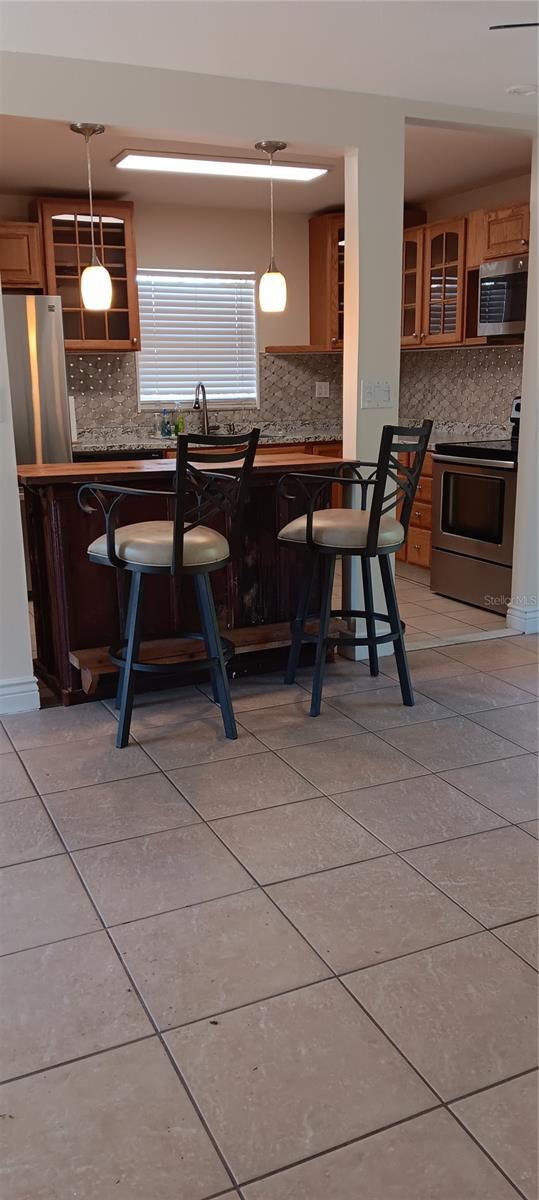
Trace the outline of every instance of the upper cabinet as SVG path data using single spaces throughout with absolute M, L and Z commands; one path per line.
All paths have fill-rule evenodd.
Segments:
M 424 231 L 424 284 L 422 338 L 423 345 L 458 344 L 462 339 L 464 283 L 465 217 L 450 221 L 442 221 L 426 227 Z
M 97 256 L 110 273 L 112 280 L 112 306 L 107 312 L 93 312 L 85 309 L 82 303 L 80 283 L 82 271 L 91 263 L 91 232 L 89 202 L 62 197 L 57 199 L 44 198 L 38 202 L 43 241 L 45 266 L 45 287 L 48 292 L 60 296 L 62 301 L 65 345 L 68 351 L 124 351 L 140 349 L 140 332 L 132 203 L 94 200 L 94 237 Z
M 310 342 L 313 348 L 339 350 L 343 348 L 344 325 L 344 212 L 325 214 L 311 218 L 309 222 L 309 287 L 310 309 Z
M 529 242 L 530 212 L 528 203 L 503 208 L 485 213 L 485 245 L 484 258 L 489 259 L 494 259 L 526 253 Z
M 403 244 L 402 279 L 401 336 L 401 342 L 403 346 L 414 346 L 420 344 L 422 327 L 423 271 L 424 228 L 404 229 Z
M 0 221 L 0 276 L 3 289 L 43 289 L 43 279 L 42 258 L 39 227 L 37 223 L 13 221 Z

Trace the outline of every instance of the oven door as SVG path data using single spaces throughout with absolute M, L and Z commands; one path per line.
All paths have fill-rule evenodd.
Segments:
M 466 462 L 433 456 L 433 547 L 506 566 L 512 566 L 516 486 L 516 471 L 512 468 L 496 467 L 477 462 Z

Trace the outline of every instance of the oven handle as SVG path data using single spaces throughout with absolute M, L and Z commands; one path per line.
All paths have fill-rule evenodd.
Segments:
M 510 471 L 516 469 L 516 463 L 514 462 L 483 459 L 477 459 L 469 457 L 460 457 L 434 453 L 432 456 L 433 461 L 439 462 L 443 464 L 455 464 L 488 468 L 503 469 Z

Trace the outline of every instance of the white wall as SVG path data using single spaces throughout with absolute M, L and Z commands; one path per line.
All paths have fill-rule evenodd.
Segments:
M 453 216 L 457 217 L 477 209 L 491 209 L 509 204 L 528 202 L 530 197 L 530 174 L 515 177 L 449 196 L 435 198 L 428 200 L 421 206 L 427 210 L 427 220 L 431 222 Z

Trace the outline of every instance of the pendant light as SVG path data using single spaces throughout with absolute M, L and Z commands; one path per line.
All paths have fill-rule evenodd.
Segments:
M 280 141 L 265 141 L 257 142 L 255 148 L 264 152 L 269 156 L 270 168 L 270 261 L 267 271 L 262 275 L 259 285 L 259 300 L 261 311 L 269 313 L 279 313 L 285 311 L 287 298 L 287 286 L 285 277 L 277 268 L 274 255 L 274 208 L 273 185 L 273 158 L 274 154 L 286 149 L 287 143 Z
M 90 143 L 91 136 L 104 133 L 104 126 L 100 124 L 84 123 L 74 123 L 69 127 L 72 131 L 84 136 L 86 145 L 90 225 L 91 235 L 91 263 L 83 271 L 81 277 L 81 291 L 84 308 L 91 311 L 105 311 L 110 309 L 112 301 L 112 282 L 109 272 L 99 261 L 95 248 L 92 183 L 91 172 Z

